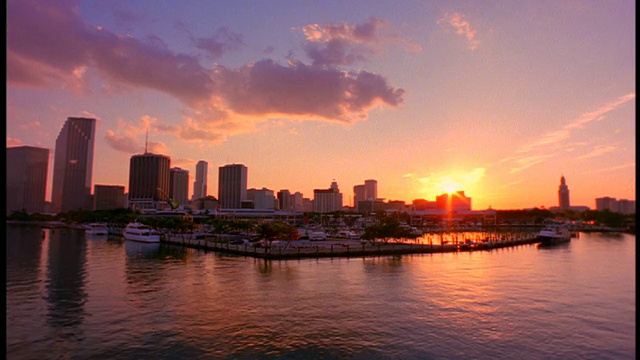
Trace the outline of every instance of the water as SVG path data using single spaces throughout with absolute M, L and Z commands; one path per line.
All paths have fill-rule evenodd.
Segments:
M 160 244 L 138 244 L 115 238 L 86 238 L 83 232 L 69 229 L 45 230 L 9 225 L 7 230 L 7 359 L 466 359 L 635 359 L 635 235 L 580 234 L 580 238 L 550 249 L 530 245 L 487 251 L 360 258 L 337 258 L 267 261 Z

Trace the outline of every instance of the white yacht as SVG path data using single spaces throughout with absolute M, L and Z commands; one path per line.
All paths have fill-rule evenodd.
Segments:
M 85 225 L 85 234 L 89 236 L 107 236 L 108 234 L 108 228 L 106 224 L 98 222 L 93 222 L 95 223 L 90 223 Z
M 541 241 L 540 245 L 549 245 L 569 242 L 571 239 L 571 235 L 569 231 L 566 226 L 549 226 L 544 228 L 540 231 L 537 238 Z
M 135 221 L 128 224 L 123 231 L 123 235 L 125 240 L 129 240 L 141 242 L 152 243 L 156 243 L 160 242 L 160 234 L 155 230 L 149 226 Z

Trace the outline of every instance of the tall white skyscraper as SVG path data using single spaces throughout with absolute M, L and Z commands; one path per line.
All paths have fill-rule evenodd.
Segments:
M 194 200 L 202 198 L 208 195 L 207 191 L 208 175 L 208 162 L 201 160 L 196 164 L 196 171 L 194 185 L 193 183 L 194 188 L 192 198 Z
M 52 211 L 57 212 L 63 212 L 94 209 L 91 199 L 92 177 L 95 140 L 96 119 L 90 118 L 69 117 L 65 123 L 56 140 L 52 191 Z

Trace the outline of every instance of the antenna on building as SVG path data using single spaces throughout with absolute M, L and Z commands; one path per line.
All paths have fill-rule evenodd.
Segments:
M 147 154 L 148 138 L 148 131 L 149 129 L 147 128 L 145 143 L 145 149 L 144 153 Z

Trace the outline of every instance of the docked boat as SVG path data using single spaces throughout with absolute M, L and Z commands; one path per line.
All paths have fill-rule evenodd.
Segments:
M 123 233 L 125 240 L 129 240 L 148 243 L 156 243 L 160 242 L 160 233 L 155 230 L 149 226 L 135 221 L 128 224 L 125 228 Z
M 569 231 L 566 227 L 562 226 L 549 226 L 551 227 L 546 227 L 540 230 L 538 237 L 541 245 L 550 245 L 564 243 L 571 241 L 571 235 Z
M 108 234 L 108 228 L 106 224 L 97 222 L 95 223 L 90 223 L 85 225 L 85 234 L 89 236 L 107 236 Z

